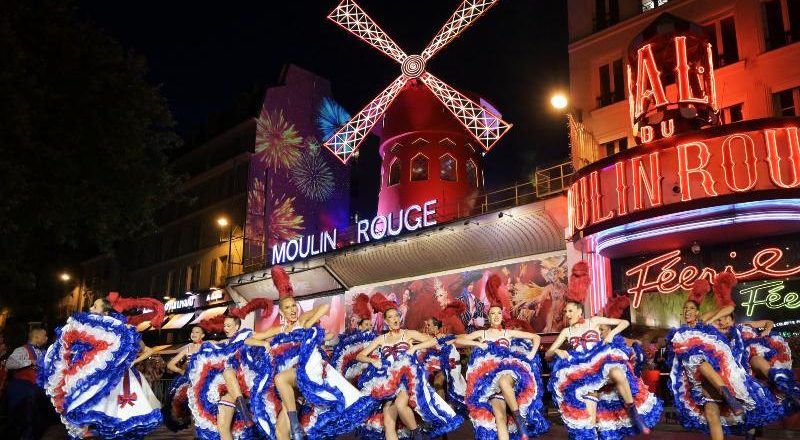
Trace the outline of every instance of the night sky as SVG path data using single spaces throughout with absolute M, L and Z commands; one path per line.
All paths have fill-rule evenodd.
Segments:
M 91 21 L 130 50 L 148 60 L 151 82 L 160 85 L 182 134 L 204 123 L 209 116 L 232 107 L 243 92 L 276 83 L 283 65 L 291 62 L 331 80 L 335 99 L 354 114 L 398 76 L 400 65 L 325 18 L 339 0 L 322 0 L 202 2 L 168 1 L 109 2 L 105 0 L 82 0 L 78 2 L 79 15 Z M 475 92 L 489 99 L 514 126 L 486 157 L 486 188 L 499 188 L 527 179 L 536 165 L 543 165 L 567 157 L 568 149 L 565 119 L 550 108 L 548 99 L 554 90 L 568 90 L 568 72 L 566 1 L 502 0 L 427 64 L 427 70 L 459 90 Z M 419 53 L 458 6 L 460 0 L 358 0 L 359 5 L 409 54 Z M 375 136 L 362 145 L 359 174 L 377 174 L 378 157 Z

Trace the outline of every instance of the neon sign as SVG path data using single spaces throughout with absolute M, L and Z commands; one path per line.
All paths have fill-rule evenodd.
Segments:
M 399 235 L 404 230 L 408 232 L 437 224 L 435 216 L 437 200 L 433 199 L 420 205 L 413 205 L 399 211 L 396 216 L 392 213 L 385 215 L 377 215 L 371 219 L 362 219 L 357 222 L 355 242 L 360 244 L 378 240 L 386 237 Z M 309 235 L 280 243 L 273 247 L 271 260 L 273 265 L 286 263 L 331 251 L 340 248 L 337 239 L 337 228 L 330 231 L 324 231 L 314 235 Z
M 763 129 L 735 133 L 733 125 L 729 133 L 710 138 L 680 142 L 660 141 L 647 148 L 647 153 L 621 159 L 612 164 L 605 161 L 590 165 L 582 169 L 568 191 L 568 233 L 569 237 L 586 228 L 603 229 L 595 226 L 630 214 L 650 210 L 675 205 L 673 211 L 679 211 L 679 203 L 762 190 L 795 190 L 800 187 L 800 137 L 798 133 L 799 121 L 766 120 L 759 124 Z
M 770 309 L 782 309 L 780 308 L 795 309 L 800 307 L 800 295 L 796 292 L 789 292 L 783 293 L 785 286 L 784 281 L 772 280 L 746 287 L 740 290 L 739 294 L 748 297 L 741 305 L 745 308 L 747 317 L 752 316 L 755 308 L 760 305 L 765 306 Z
M 692 265 L 685 265 L 679 270 L 675 269 L 682 260 L 680 249 L 655 257 L 626 271 L 625 276 L 636 277 L 634 285 L 626 291 L 631 295 L 631 307 L 638 308 L 645 293 L 656 292 L 666 294 L 672 293 L 680 289 L 689 291 L 696 280 L 703 278 L 712 283 L 718 271 L 708 267 L 700 269 Z M 758 277 L 773 278 L 779 278 L 788 277 L 800 273 L 800 265 L 783 269 L 778 269 L 783 258 L 783 250 L 771 247 L 760 250 L 752 258 L 750 269 L 737 271 L 731 265 L 727 265 L 721 270 L 732 272 L 738 280 L 745 280 Z M 731 259 L 737 256 L 735 252 L 730 254 Z M 770 301 L 774 302 L 774 296 Z

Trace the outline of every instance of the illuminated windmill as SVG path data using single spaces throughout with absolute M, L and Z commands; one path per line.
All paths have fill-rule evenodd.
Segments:
M 345 164 L 350 159 L 375 125 L 384 118 L 380 126 L 383 163 L 379 213 L 391 212 L 412 204 L 435 198 L 442 202 L 463 199 L 482 187 L 481 153 L 490 150 L 512 125 L 502 120 L 498 112 L 482 99 L 476 102 L 448 85 L 425 70 L 426 63 L 495 4 L 499 0 L 465 0 L 448 20 L 420 55 L 408 55 L 352 0 L 343 0 L 330 14 L 328 18 L 399 63 L 401 67 L 401 75 L 325 142 L 325 146 Z M 436 173 L 429 170 L 431 162 L 439 164 L 439 184 L 432 184 Z

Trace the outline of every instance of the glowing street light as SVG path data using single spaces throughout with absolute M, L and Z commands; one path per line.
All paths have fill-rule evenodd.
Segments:
M 233 226 L 227 227 L 229 226 L 229 220 L 225 217 L 219 217 L 216 222 L 222 228 L 228 227 L 228 232 L 229 232 L 228 243 L 227 268 L 227 272 L 226 276 L 230 276 L 231 269 L 232 265 L 231 262 L 232 250 Z
M 566 96 L 560 93 L 559 93 L 552 96 L 550 102 L 553 107 L 560 110 L 565 109 L 568 105 L 568 100 Z
M 229 226 L 228 225 L 229 223 L 227 218 L 223 217 L 221 217 L 217 219 L 217 224 L 221 227 Z
M 71 280 L 71 275 L 68 273 L 64 272 L 60 274 L 59 277 L 63 282 L 67 282 Z

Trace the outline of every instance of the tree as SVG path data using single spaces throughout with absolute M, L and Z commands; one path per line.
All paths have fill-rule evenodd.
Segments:
M 170 200 L 178 182 L 170 173 L 165 152 L 179 144 L 170 112 L 158 89 L 145 81 L 146 65 L 144 60 L 127 52 L 116 42 L 89 24 L 76 20 L 73 2 L 61 0 L 0 0 L 0 177 L 0 249 L 0 306 L 29 292 L 54 291 L 55 274 L 59 266 L 99 252 L 109 252 L 115 243 L 153 230 L 154 216 Z

